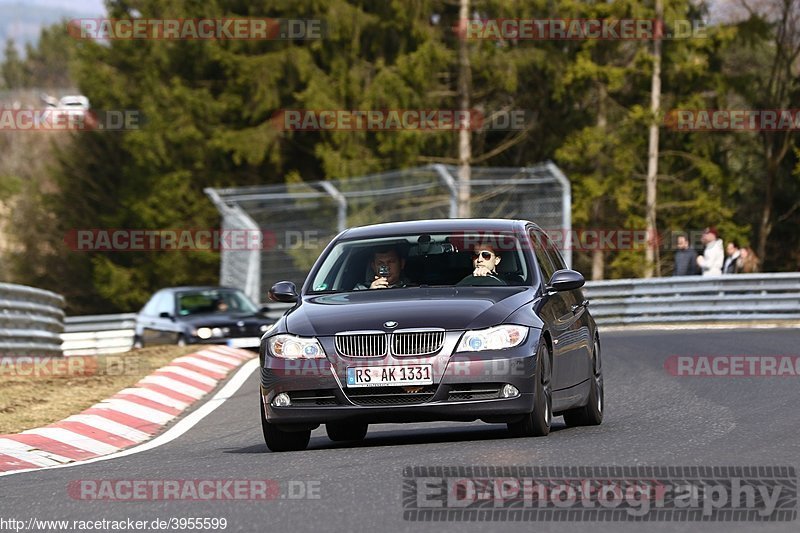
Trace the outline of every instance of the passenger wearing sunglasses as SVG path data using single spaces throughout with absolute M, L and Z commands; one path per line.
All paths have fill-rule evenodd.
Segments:
M 484 244 L 474 247 L 472 255 L 473 269 L 472 276 L 490 276 L 499 277 L 496 268 L 501 260 L 491 245 Z

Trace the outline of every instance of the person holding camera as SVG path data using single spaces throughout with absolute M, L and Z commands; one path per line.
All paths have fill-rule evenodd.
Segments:
M 399 287 L 406 287 L 409 281 L 401 274 L 405 265 L 405 260 L 394 246 L 376 250 L 373 254 L 370 265 L 374 274 L 373 279 L 369 285 L 363 284 L 357 284 L 353 290 L 374 289 L 381 289 Z

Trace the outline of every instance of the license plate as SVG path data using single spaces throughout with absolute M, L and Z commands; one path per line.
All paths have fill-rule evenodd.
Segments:
M 391 366 L 347 367 L 347 387 L 370 387 L 392 385 L 428 385 L 433 384 L 432 365 L 399 365 Z
M 244 337 L 242 338 L 233 338 L 228 340 L 227 343 L 228 346 L 238 348 L 252 348 L 260 346 L 260 337 Z

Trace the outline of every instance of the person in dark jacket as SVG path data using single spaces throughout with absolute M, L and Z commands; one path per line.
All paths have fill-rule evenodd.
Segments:
M 677 236 L 677 251 L 675 252 L 673 276 L 677 276 L 698 275 L 700 272 L 697 263 L 697 255 L 696 250 L 690 249 L 688 239 L 684 233 Z
M 729 241 L 726 248 L 727 256 L 723 265 L 722 274 L 736 274 L 741 272 L 740 249 L 736 241 Z

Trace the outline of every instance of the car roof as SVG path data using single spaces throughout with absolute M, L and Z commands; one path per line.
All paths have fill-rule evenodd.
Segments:
M 523 229 L 530 222 L 523 220 L 502 219 L 494 218 L 473 218 L 469 219 L 435 219 L 385 223 L 352 228 L 341 234 L 340 238 L 352 239 L 376 237 L 395 234 L 405 234 L 470 231 L 487 231 L 510 232 Z

